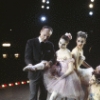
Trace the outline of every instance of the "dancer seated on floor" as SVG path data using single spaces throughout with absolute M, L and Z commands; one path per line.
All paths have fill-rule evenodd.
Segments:
M 90 86 L 89 87 L 89 93 L 88 100 L 100 100 L 100 65 L 96 67 L 96 71 L 95 69 L 94 72 L 93 71 L 92 76 L 89 82 Z

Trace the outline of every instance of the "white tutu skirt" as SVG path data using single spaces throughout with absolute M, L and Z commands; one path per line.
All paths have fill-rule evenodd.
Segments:
M 49 74 L 49 70 L 48 72 L 44 73 L 44 81 L 46 85 L 46 87 L 49 93 L 52 93 L 53 91 L 57 92 L 59 96 L 63 97 L 72 98 L 76 99 L 83 96 L 84 94 L 82 89 L 80 80 L 75 71 L 74 70 L 71 74 L 64 78 L 59 80 L 60 79 L 55 79 L 49 76 L 52 76 Z M 68 68 L 68 63 L 72 61 L 72 59 L 69 60 L 60 62 L 61 68 L 61 70 L 59 70 L 59 75 L 61 75 L 65 73 Z
M 82 80 L 88 84 L 90 79 L 92 75 L 93 70 L 94 72 L 93 68 L 84 68 L 86 69 L 82 68 L 78 68 L 78 70 L 77 70 L 79 75 Z

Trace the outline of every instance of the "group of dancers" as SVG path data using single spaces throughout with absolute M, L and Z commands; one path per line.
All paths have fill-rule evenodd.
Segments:
M 72 38 L 72 37 L 71 33 L 66 32 L 65 34 L 60 37 L 59 42 L 58 41 L 59 50 L 56 51 L 56 60 L 55 62 L 50 64 L 49 66 L 47 63 L 48 62 L 47 60 L 43 60 L 39 63 L 34 65 L 30 65 L 30 64 L 23 68 L 23 71 L 31 71 L 35 72 L 39 70 L 43 70 L 43 79 L 46 89 L 49 92 L 47 93 L 51 93 L 49 100 L 56 100 L 57 96 L 59 96 L 62 98 L 66 98 L 66 99 L 70 98 L 74 100 L 100 100 L 100 66 L 96 67 L 96 69 L 94 69 L 88 64 L 85 61 L 84 51 L 83 48 L 86 43 L 87 35 L 87 33 L 82 31 L 78 31 L 77 34 L 76 41 L 76 45 L 71 52 L 67 47 L 69 43 Z M 85 66 L 87 68 L 81 68 L 81 65 Z

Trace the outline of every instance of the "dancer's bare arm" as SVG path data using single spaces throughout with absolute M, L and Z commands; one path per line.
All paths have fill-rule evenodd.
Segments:
M 90 65 L 85 61 L 84 60 L 82 65 L 87 68 L 93 67 Z
M 75 68 L 78 68 L 79 63 L 78 65 L 79 59 L 79 54 L 77 50 L 73 49 L 71 54 L 72 54 L 73 59 L 74 57 L 75 63 L 74 61 Z

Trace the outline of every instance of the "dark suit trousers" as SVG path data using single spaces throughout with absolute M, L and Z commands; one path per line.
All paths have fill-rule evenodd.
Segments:
M 37 100 L 38 92 L 39 90 L 40 94 L 39 92 L 40 96 L 39 94 L 39 100 L 46 100 L 47 96 L 47 92 L 44 85 L 43 80 L 41 80 L 37 82 L 33 80 L 28 80 L 30 81 L 29 85 L 30 91 L 30 99 L 28 100 Z

